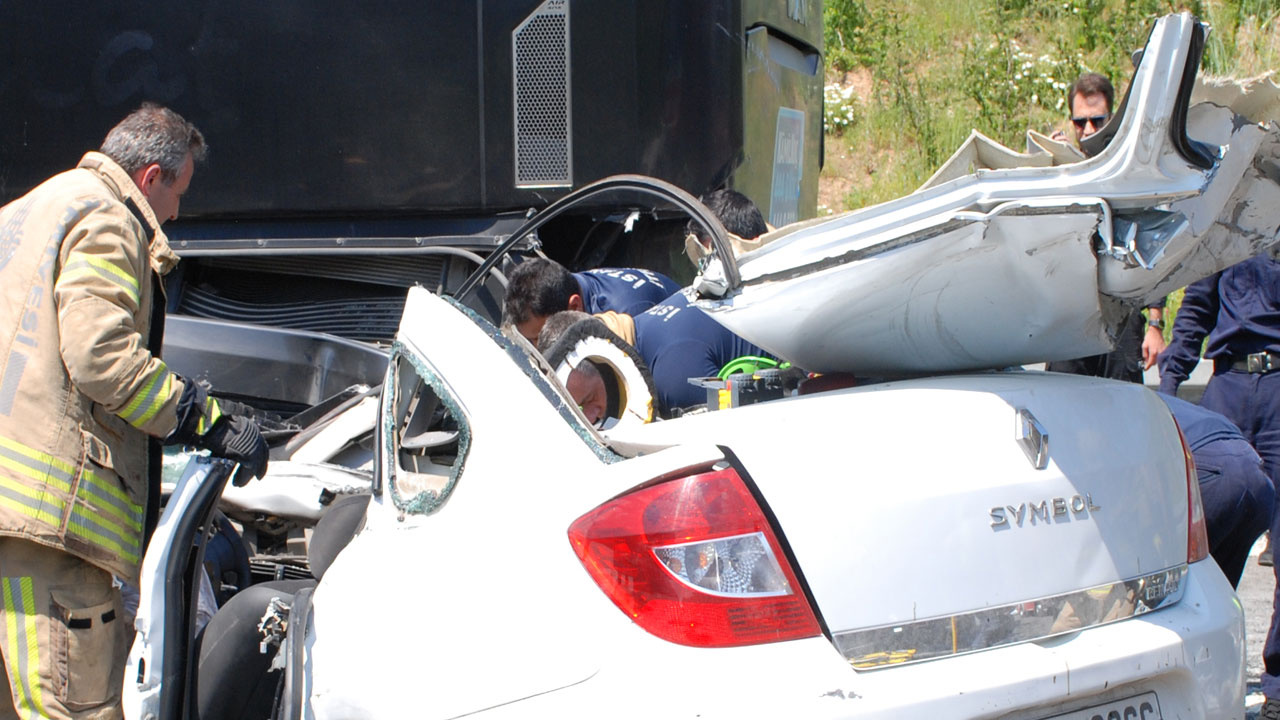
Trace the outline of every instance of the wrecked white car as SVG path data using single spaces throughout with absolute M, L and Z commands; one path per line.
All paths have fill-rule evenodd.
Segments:
M 565 213 L 694 220 L 714 237 L 695 284 L 701 307 L 738 333 L 808 371 L 877 379 L 791 387 L 778 399 L 598 431 L 589 424 L 545 360 L 514 332 L 502 332 L 464 302 L 501 267 L 501 248 L 447 299 L 420 287 L 409 291 L 395 341 L 382 354 L 298 333 L 335 367 L 335 386 L 359 376 L 356 387 L 293 417 L 273 417 L 284 443 L 255 497 L 228 495 L 221 508 L 255 538 L 255 568 L 206 581 L 228 465 L 199 458 L 186 466 L 144 559 L 137 634 L 124 684 L 130 718 L 229 717 L 322 718 L 527 716 L 1159 718 L 1244 717 L 1243 611 L 1208 550 L 1193 464 L 1168 409 L 1146 388 L 1103 380 L 996 368 L 1105 349 L 1122 309 L 1266 248 L 1280 223 L 1277 128 L 1190 99 L 1205 28 L 1186 15 L 1158 22 L 1104 151 L 1084 163 L 967 173 L 892 203 L 783 229 L 740 257 L 706 209 L 673 186 L 637 178 L 610 179 L 558 201 L 509 238 L 514 248 Z M 329 386 L 294 359 L 307 391 Z M 222 593 L 210 619 L 200 617 L 201 595 Z M 250 584 L 271 561 L 276 578 Z M 287 507 L 290 486 L 306 501 Z

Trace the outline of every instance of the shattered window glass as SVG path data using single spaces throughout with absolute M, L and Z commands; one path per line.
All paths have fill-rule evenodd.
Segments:
M 397 352 L 393 358 L 392 388 L 387 389 L 391 397 L 390 427 L 384 428 L 388 457 L 394 459 L 390 481 L 392 499 L 397 508 L 407 513 L 431 514 L 446 501 L 460 475 L 469 445 L 469 428 L 456 400 L 440 378 L 423 363 L 408 353 Z

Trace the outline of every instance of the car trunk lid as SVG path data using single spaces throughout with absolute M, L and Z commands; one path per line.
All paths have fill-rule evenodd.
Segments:
M 1169 412 L 1154 394 L 1138 385 L 1044 373 L 1022 372 L 904 381 L 712 413 L 652 427 L 655 431 L 709 439 L 755 437 L 759 442 L 726 442 L 775 516 L 830 633 L 860 656 L 916 650 L 908 656 L 927 657 L 930 643 L 958 653 L 969 643 L 1017 642 L 1034 625 L 1035 638 L 1148 610 L 1174 598 L 1187 556 L 1188 503 L 1184 454 Z M 917 631 L 935 634 L 940 628 L 950 637 L 903 641 Z M 1131 602 L 1146 591 L 1152 602 L 1140 609 Z M 1156 576 L 1139 587 L 1112 584 Z M 1022 625 L 1010 631 L 1005 616 L 1014 616 Z M 1085 598 L 1103 598 L 1087 608 Z

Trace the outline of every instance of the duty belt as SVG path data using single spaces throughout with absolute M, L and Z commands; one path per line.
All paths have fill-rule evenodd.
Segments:
M 1280 353 L 1268 351 L 1262 351 L 1233 359 L 1230 363 L 1231 370 L 1242 372 L 1264 374 L 1280 369 Z

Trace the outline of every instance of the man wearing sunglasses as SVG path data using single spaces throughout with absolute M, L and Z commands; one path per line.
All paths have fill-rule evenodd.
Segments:
M 1077 78 L 1068 91 L 1068 102 L 1071 113 L 1071 119 L 1077 143 L 1098 132 L 1110 118 L 1115 96 L 1114 87 L 1106 77 L 1097 73 L 1086 73 Z M 1065 142 L 1069 139 L 1065 132 L 1057 131 L 1052 135 L 1052 139 Z M 1082 152 L 1088 152 L 1081 148 Z
M 1049 363 L 1046 369 L 1052 371 L 1105 377 L 1143 383 L 1143 371 L 1152 367 L 1165 347 L 1163 332 L 1163 302 L 1147 307 L 1147 318 L 1135 311 L 1122 326 L 1114 351 L 1106 354 Z M 1085 73 L 1070 86 L 1067 97 L 1072 114 L 1071 119 L 1077 143 L 1098 132 L 1110 120 L 1115 94 L 1114 86 L 1105 76 L 1095 73 Z M 1066 142 L 1067 135 L 1059 130 L 1052 138 Z M 1089 153 L 1081 147 L 1082 152 Z
M 1078 78 L 1069 90 L 1068 97 L 1072 114 L 1071 118 L 1076 137 L 1077 143 L 1098 132 L 1110 118 L 1115 94 L 1112 84 L 1106 77 L 1096 73 L 1086 73 Z

